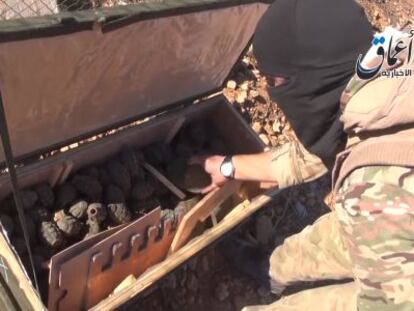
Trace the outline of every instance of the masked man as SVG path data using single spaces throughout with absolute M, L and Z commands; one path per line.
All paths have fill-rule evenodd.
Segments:
M 269 306 L 246 307 L 244 311 L 264 310 L 285 311 L 289 310 L 382 311 L 386 310 L 399 311 L 414 310 L 414 130 L 414 64 L 410 62 L 398 70 L 398 76 L 392 78 L 381 76 L 368 83 L 353 77 L 343 94 L 341 103 L 344 108 L 341 118 L 348 136 L 347 149 L 337 156 L 333 174 L 335 199 L 334 211 L 322 217 L 314 224 L 288 239 L 273 251 L 268 263 L 270 277 L 269 282 L 279 292 L 288 284 L 298 281 L 353 278 L 354 282 L 311 289 L 283 298 Z
M 245 307 L 245 311 L 262 310 L 286 311 L 291 310 L 346 311 L 365 310 L 414 310 L 414 114 L 414 77 L 404 76 L 393 79 L 381 76 L 368 83 L 352 76 L 358 54 L 366 51 L 371 39 L 369 26 L 361 10 L 351 1 L 344 0 L 336 1 L 310 0 L 304 1 L 276 0 L 259 24 L 253 47 L 261 69 L 268 78 L 270 93 L 284 111 L 302 144 L 293 143 L 271 152 L 256 155 L 214 156 L 201 160 L 213 179 L 212 189 L 231 178 L 275 182 L 284 187 L 312 179 L 323 174 L 332 163 L 336 152 L 341 149 L 343 132 L 348 134 L 347 149 L 338 156 L 334 170 L 335 190 L 335 211 L 325 215 L 299 233 L 288 238 L 267 257 L 257 258 L 261 253 L 246 242 L 227 241 L 227 249 L 241 265 L 241 269 L 263 284 L 270 284 L 273 291 L 280 294 L 287 285 L 300 281 L 331 279 L 354 279 L 354 282 L 311 289 L 287 296 L 268 306 Z M 344 112 L 340 117 L 340 97 Z M 410 69 L 414 69 L 413 64 L 405 64 Z
M 276 0 L 264 15 L 258 25 L 255 34 L 253 43 L 254 53 L 257 59 L 259 68 L 268 81 L 268 90 L 270 95 L 283 111 L 294 130 L 300 142 L 291 142 L 268 152 L 251 155 L 213 156 L 201 160 L 206 169 L 212 176 L 213 183 L 205 192 L 219 186 L 229 179 L 251 180 L 275 183 L 281 188 L 313 180 L 325 174 L 333 164 L 336 153 L 345 147 L 345 136 L 339 118 L 339 98 L 347 83 L 353 74 L 357 57 L 368 49 L 372 36 L 371 28 L 362 9 L 352 0 Z

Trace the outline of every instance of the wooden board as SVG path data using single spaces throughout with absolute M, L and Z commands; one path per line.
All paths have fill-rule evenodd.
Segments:
M 185 244 L 189 239 L 197 223 L 205 221 L 207 217 L 211 215 L 216 208 L 227 199 L 233 195 L 241 186 L 241 181 L 231 180 L 226 183 L 220 188 L 216 189 L 209 193 L 188 212 L 184 217 L 178 228 L 175 236 L 170 248 L 170 254 L 175 252 Z
M 165 261 L 155 266 L 143 275 L 135 282 L 115 295 L 109 297 L 101 302 L 89 310 L 97 311 L 112 310 L 120 306 L 125 303 L 133 297 L 141 293 L 159 280 L 164 276 L 173 270 L 235 227 L 241 222 L 250 216 L 268 202 L 281 191 L 277 189 L 268 190 L 265 194 L 260 195 L 251 202 L 247 200 L 237 206 L 220 222 L 202 235 L 193 239 L 186 245 L 173 254 Z
M 37 292 L 33 287 L 21 265 L 20 261 L 16 257 L 13 251 L 10 247 L 6 237 L 0 225 L 0 247 L 1 251 L 0 258 L 0 270 L 6 284 L 14 296 L 14 298 L 18 303 L 22 310 L 46 310 L 46 308 L 43 304 Z
M 181 200 L 185 199 L 186 195 L 168 179 L 160 172 L 154 167 L 148 163 L 144 161 L 143 165 L 145 168 L 166 187 L 177 196 Z

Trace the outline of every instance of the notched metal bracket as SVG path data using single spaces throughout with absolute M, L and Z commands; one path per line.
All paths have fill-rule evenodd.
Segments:
M 174 218 L 161 219 L 161 209 L 157 208 L 141 218 L 122 228 L 94 244 L 87 241 L 81 241 L 77 247 L 81 252 L 58 264 L 56 268 L 60 272 L 54 271 L 53 264 L 51 274 L 59 280 L 50 280 L 51 285 L 49 296 L 49 310 L 72 310 L 87 309 L 95 305 L 100 301 L 110 295 L 119 283 L 129 275 L 139 276 L 152 266 L 162 261 L 167 257 L 168 251 L 174 237 L 177 226 L 183 218 L 184 211 L 179 211 Z M 81 246 L 89 242 L 88 248 Z

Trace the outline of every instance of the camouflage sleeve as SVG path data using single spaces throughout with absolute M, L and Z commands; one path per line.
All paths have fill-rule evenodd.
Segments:
M 358 311 L 414 310 L 414 169 L 388 166 L 373 166 L 356 169 L 344 182 L 338 193 L 335 207 L 340 221 L 353 264 L 353 272 L 359 288 L 358 301 Z
M 327 168 L 319 157 L 307 151 L 299 142 L 295 140 L 287 143 L 277 148 L 271 149 L 271 166 L 272 174 L 277 181 L 280 188 L 283 188 L 311 181 L 318 178 L 328 172 Z

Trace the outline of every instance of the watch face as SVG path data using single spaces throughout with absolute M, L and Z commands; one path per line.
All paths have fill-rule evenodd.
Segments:
M 221 171 L 222 175 L 226 177 L 230 177 L 232 173 L 232 164 L 230 162 L 227 162 L 223 163 L 221 167 Z

